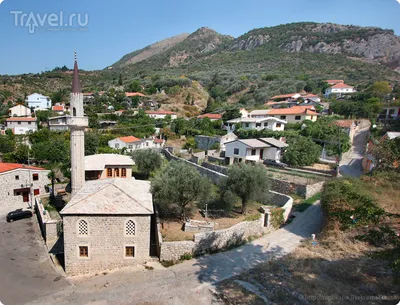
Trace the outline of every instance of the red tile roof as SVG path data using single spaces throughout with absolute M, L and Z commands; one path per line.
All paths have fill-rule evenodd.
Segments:
M 170 111 L 162 110 L 158 110 L 156 111 L 145 111 L 146 114 L 153 114 L 168 115 L 174 115 L 177 113 Z
M 130 143 L 134 142 L 141 141 L 140 139 L 133 136 L 127 136 L 118 138 L 120 140 L 126 143 Z
M 144 97 L 145 95 L 139 92 L 125 92 L 126 97 L 130 97 L 137 96 Z
M 47 169 L 31 166 L 27 166 L 22 164 L 12 163 L 6 163 L 0 162 L 0 173 L 1 173 L 17 169 L 23 169 L 40 170 L 45 170 Z
M 206 118 L 218 120 L 222 118 L 222 114 L 218 114 L 206 113 L 207 114 L 199 115 L 197 118 L 201 119 Z
M 164 140 L 162 139 L 158 139 L 158 138 L 154 140 L 154 143 L 163 143 Z
M 289 108 L 273 109 L 268 112 L 268 115 L 299 115 L 303 114 L 314 115 L 319 115 L 318 113 L 311 110 L 312 107 L 313 109 L 313 106 L 295 106 L 291 108 Z
M 29 122 L 34 121 L 36 121 L 36 118 L 24 117 L 11 117 L 13 118 L 9 118 L 5 121 L 9 122 L 14 121 L 27 121 L 25 122 L 31 121 Z
M 344 83 L 344 81 L 342 80 L 325 80 L 326 83 L 331 84 Z
M 339 89 L 350 88 L 354 88 L 351 86 L 347 85 L 343 83 L 338 83 L 334 85 L 329 88 Z
M 55 111 L 64 111 L 64 106 L 60 105 L 56 105 L 52 107 L 52 110 Z

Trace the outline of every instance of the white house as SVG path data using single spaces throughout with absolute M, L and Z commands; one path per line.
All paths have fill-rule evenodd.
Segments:
M 31 112 L 30 108 L 23 106 L 25 105 L 17 105 L 9 109 L 9 116 L 12 117 L 29 117 L 31 116 Z
M 123 149 L 125 148 L 127 152 L 129 152 L 140 149 L 153 148 L 162 148 L 164 145 L 165 140 L 159 139 L 152 139 L 154 138 L 146 139 L 140 139 L 133 136 L 124 136 L 126 137 L 122 137 L 111 140 L 108 143 L 109 147 L 115 149 Z
M 258 139 L 238 139 L 234 141 L 225 143 L 226 150 L 225 151 L 225 157 L 228 158 L 229 164 L 240 162 L 252 161 L 253 162 L 259 162 L 266 159 L 271 160 L 280 160 L 281 156 L 282 149 L 283 149 L 289 146 L 285 143 L 281 141 L 272 138 L 262 138 Z
M 163 110 L 158 110 L 152 111 L 148 110 L 150 111 L 145 111 L 145 112 L 149 117 L 157 119 L 165 119 L 166 116 L 170 115 L 172 120 L 177 118 L 177 114 L 175 112 Z
M 22 117 L 13 117 L 7 119 L 6 122 L 7 129 L 11 129 L 12 130 L 14 134 L 19 135 L 26 134 L 30 132 L 35 132 L 37 129 L 36 118 Z
M 249 113 L 249 117 L 252 118 L 265 118 L 269 116 L 268 113 L 269 110 L 265 109 L 263 110 L 254 110 Z
M 350 86 L 343 83 L 338 83 L 328 88 L 327 88 L 325 92 L 325 97 L 329 97 L 332 94 L 336 94 L 337 97 L 340 97 L 347 94 L 355 93 L 356 91 L 353 86 Z
M 235 131 L 235 125 L 239 125 L 243 130 L 259 130 L 268 129 L 274 131 L 284 131 L 284 126 L 288 123 L 284 120 L 276 118 L 270 116 L 263 118 L 240 118 L 234 119 L 227 121 L 225 128 L 229 131 Z
M 29 108 L 32 108 L 37 109 L 35 108 L 44 109 L 50 109 L 52 105 L 52 103 L 51 99 L 47 96 L 42 95 L 37 93 L 33 93 L 33 94 L 27 96 L 26 99 L 26 103 L 27 103 Z
M 312 106 L 295 106 L 291 108 L 270 109 L 268 114 L 272 117 L 279 118 L 280 120 L 284 120 L 289 123 L 293 123 L 302 122 L 303 120 L 307 120 L 316 121 L 319 115 L 316 111 L 315 113 L 315 108 Z

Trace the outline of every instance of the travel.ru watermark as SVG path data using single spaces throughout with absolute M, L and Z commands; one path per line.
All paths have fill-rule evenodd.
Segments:
M 22 11 L 10 11 L 10 14 L 14 15 L 14 25 L 17 27 L 24 27 L 28 28 L 29 33 L 33 34 L 38 29 L 43 29 L 49 31 L 61 31 L 82 30 L 86 30 L 89 23 L 89 18 L 88 14 L 74 13 L 66 15 L 61 11 L 58 13 L 43 14 L 31 12 L 27 13 Z

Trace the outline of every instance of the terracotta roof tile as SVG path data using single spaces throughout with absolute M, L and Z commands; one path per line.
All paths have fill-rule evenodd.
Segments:
M 23 169 L 40 170 L 45 170 L 47 169 L 31 166 L 27 166 L 23 164 L 11 163 L 6 163 L 0 162 L 0 173 L 1 173 L 17 169 Z
M 295 106 L 291 108 L 287 108 L 273 109 L 268 112 L 268 115 L 298 115 L 304 114 L 315 115 L 319 115 L 318 113 L 311 110 L 314 107 L 310 106 Z
M 141 141 L 140 139 L 133 136 L 127 136 L 118 138 L 120 140 L 126 143 L 137 142 L 137 141 Z
M 11 117 L 13 118 L 9 118 L 5 121 L 9 122 L 16 121 L 24 121 L 29 122 L 36 121 L 36 118 L 24 117 Z
M 205 113 L 207 114 L 199 115 L 197 118 L 203 119 L 204 118 L 214 119 L 217 120 L 222 118 L 222 116 L 223 115 L 219 114 Z
M 352 88 L 353 88 L 353 87 L 343 83 L 338 83 L 334 85 L 329 88 L 337 89 Z

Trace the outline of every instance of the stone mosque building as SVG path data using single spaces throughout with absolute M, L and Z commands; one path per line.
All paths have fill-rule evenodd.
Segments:
M 138 265 L 150 260 L 151 234 L 152 217 L 154 213 L 150 184 L 146 181 L 138 181 L 130 177 L 116 177 L 89 181 L 85 181 L 84 131 L 88 124 L 88 118 L 84 116 L 83 103 L 83 95 L 81 91 L 77 61 L 75 55 L 72 89 L 70 96 L 71 115 L 67 117 L 67 123 L 71 132 L 71 180 L 72 198 L 60 213 L 63 219 L 65 272 L 70 275 L 99 272 L 113 268 Z

